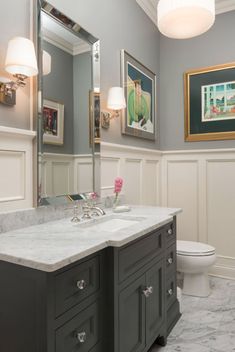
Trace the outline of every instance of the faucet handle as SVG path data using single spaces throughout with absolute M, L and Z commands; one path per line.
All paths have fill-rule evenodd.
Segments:
M 79 217 L 78 216 L 78 206 L 76 203 L 73 208 L 73 218 L 72 216 L 71 222 L 77 223 L 81 221 Z
M 83 216 L 82 214 L 82 219 L 91 219 L 91 213 L 90 215 L 91 208 L 89 204 L 88 203 L 84 203 L 82 206 Z

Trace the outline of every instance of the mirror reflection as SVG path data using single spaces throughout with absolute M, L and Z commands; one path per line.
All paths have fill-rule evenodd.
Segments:
M 93 66 L 94 42 L 85 31 L 79 35 L 82 30 L 80 26 L 69 19 L 47 3 L 41 11 L 41 24 L 40 37 L 42 69 L 42 100 L 40 132 L 39 161 L 39 204 L 53 204 L 63 202 L 63 195 L 71 195 L 94 191 L 94 163 L 93 146 L 95 140 L 96 148 L 100 138 L 99 132 L 100 98 L 98 88 L 94 94 L 94 72 L 97 78 L 97 61 L 95 69 Z

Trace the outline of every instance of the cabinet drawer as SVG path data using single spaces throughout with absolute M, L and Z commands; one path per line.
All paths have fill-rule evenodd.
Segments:
M 63 313 L 89 296 L 99 290 L 100 286 L 100 258 L 98 255 L 97 257 L 82 263 L 72 268 L 67 271 L 57 275 L 55 281 L 55 290 L 56 300 L 55 305 L 56 317 Z
M 171 276 L 169 280 L 167 280 L 166 285 L 166 303 L 167 307 L 170 307 L 172 303 L 173 304 L 176 299 L 177 288 L 176 285 L 176 276 L 175 274 Z
M 56 352 L 72 352 L 76 351 L 83 352 L 87 352 L 91 350 L 99 341 L 101 332 L 99 330 L 100 323 L 99 310 L 99 304 L 100 303 L 96 302 L 81 312 L 77 315 L 71 320 L 63 326 L 59 328 L 56 332 Z
M 158 231 L 154 232 L 147 236 L 125 247 L 119 251 L 119 281 L 122 281 L 142 267 L 146 263 L 151 260 L 158 255 L 162 253 L 163 249 L 163 230 Z
M 166 237 L 166 242 L 168 247 L 171 243 L 172 243 L 176 241 L 176 231 L 175 224 L 176 223 L 172 222 L 168 224 L 164 227 L 164 233 Z
M 166 279 L 168 280 L 171 275 L 176 271 L 176 243 L 174 243 L 174 244 L 167 248 L 166 251 Z

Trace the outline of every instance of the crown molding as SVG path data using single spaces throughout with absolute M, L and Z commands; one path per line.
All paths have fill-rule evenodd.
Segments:
M 82 53 L 88 52 L 91 50 L 90 45 L 84 42 L 75 46 L 74 46 L 70 43 L 54 33 L 46 29 L 43 29 L 43 39 L 49 43 L 62 50 L 68 53 L 73 56 L 75 56 Z
M 136 0 L 136 1 L 145 13 L 146 13 L 156 26 L 157 26 L 157 1 L 149 0 Z
M 154 0 L 135 0 L 145 13 L 146 13 L 156 26 L 157 26 L 157 5 L 158 1 Z M 216 13 L 217 15 L 223 13 L 235 10 L 235 1 L 233 0 L 216 0 Z
M 235 1 L 233 0 L 216 0 L 216 14 L 219 14 L 235 10 Z

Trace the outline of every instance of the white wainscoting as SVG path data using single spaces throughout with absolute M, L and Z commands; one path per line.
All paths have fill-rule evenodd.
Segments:
M 106 143 L 102 143 L 101 158 L 101 180 L 102 196 L 113 195 L 114 187 L 113 183 L 116 176 L 124 177 L 124 192 L 128 203 L 133 204 L 159 205 L 171 207 L 182 207 L 184 212 L 178 216 L 178 239 L 201 241 L 216 246 L 218 261 L 211 272 L 216 275 L 235 279 L 235 149 L 180 151 L 159 151 Z M 35 132 L 4 127 L 0 127 L 0 211 L 12 210 L 29 208 L 33 206 L 32 171 L 33 140 Z M 64 193 L 73 193 L 92 189 L 92 155 L 75 155 L 48 154 L 44 156 L 42 167 L 42 176 L 45 184 L 44 195 L 52 195 Z
M 124 185 L 123 189 L 127 202 L 134 204 L 140 204 L 153 205 L 160 204 L 160 182 L 161 174 L 160 170 L 161 154 L 160 152 L 147 149 L 130 147 L 128 146 L 118 145 L 101 142 L 101 184 L 102 196 L 113 195 L 114 189 L 114 180 L 117 176 L 121 176 L 124 180 Z
M 33 181 L 33 175 L 32 173 L 33 169 L 32 162 L 33 146 L 32 141 L 37 133 L 30 131 L 0 126 L 0 211 L 15 210 L 25 208 L 29 208 L 33 206 L 33 191 L 32 187 Z
M 93 164 L 91 155 L 76 155 L 66 154 L 44 153 L 42 157 L 44 158 L 40 157 L 41 168 L 42 188 L 42 196 L 44 197 L 60 195 L 67 194 L 73 194 L 83 192 L 87 192 L 92 190 L 92 172 Z
M 183 213 L 178 216 L 178 237 L 179 239 L 205 242 L 215 247 L 217 252 L 218 259 L 216 264 L 212 270 L 212 274 L 235 279 L 235 170 L 235 149 L 229 149 L 225 150 L 209 150 L 183 151 L 163 152 L 162 157 L 162 206 L 183 207 Z
M 180 239 L 204 242 L 215 246 L 218 258 L 216 264 L 213 268 L 211 273 L 218 276 L 227 277 L 235 279 L 235 149 L 180 151 L 169 151 L 163 152 L 106 143 L 102 143 L 101 155 L 101 180 L 103 197 L 114 193 L 113 181 L 116 176 L 122 176 L 124 180 L 124 192 L 129 203 L 134 204 L 159 205 L 170 207 L 180 207 L 184 210 L 178 217 L 178 238 Z

